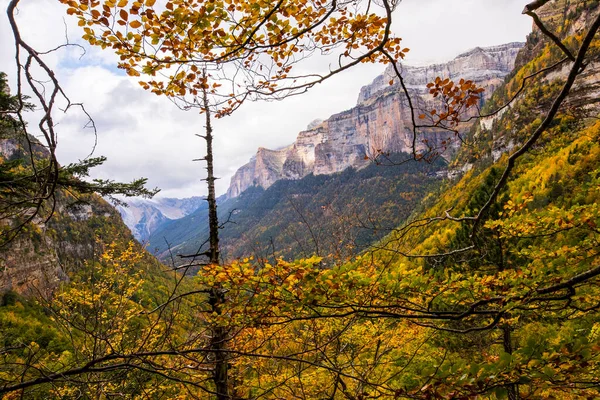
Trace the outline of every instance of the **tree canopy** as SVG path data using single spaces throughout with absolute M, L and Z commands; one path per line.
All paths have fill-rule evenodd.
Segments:
M 231 112 L 247 99 L 279 98 L 305 91 L 312 86 L 361 62 L 394 62 L 403 58 L 408 49 L 401 47 L 401 40 L 391 33 L 392 13 L 398 2 L 394 0 L 372 1 L 329 1 L 315 0 L 303 1 L 289 0 L 248 2 L 225 0 L 177 0 L 164 3 L 148 0 L 144 2 L 122 0 L 109 2 L 64 0 L 69 7 L 67 12 L 77 16 L 85 32 L 83 36 L 90 44 L 113 49 L 121 58 L 119 66 L 133 76 L 141 76 L 140 84 L 155 93 L 175 97 L 190 95 L 198 97 L 203 87 L 207 87 L 220 116 Z M 329 55 L 330 65 L 322 71 L 312 71 L 305 61 L 317 55 L 321 57 Z M 210 71 L 207 80 L 201 72 L 205 70 Z M 188 100 L 187 104 L 192 105 L 194 100 Z

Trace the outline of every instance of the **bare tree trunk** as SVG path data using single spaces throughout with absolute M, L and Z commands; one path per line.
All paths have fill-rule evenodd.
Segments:
M 504 351 L 509 354 L 513 353 L 512 341 L 511 336 L 511 330 L 510 326 L 506 325 L 502 327 L 503 335 L 503 341 Z M 519 392 L 519 388 L 518 384 L 513 383 L 506 386 L 507 391 L 509 400 L 519 400 L 520 398 Z
M 204 90 L 203 95 L 204 108 L 206 117 L 206 132 L 204 137 L 206 141 L 207 149 L 206 159 L 207 165 L 207 176 L 206 180 L 208 185 L 208 195 L 207 199 L 209 208 L 209 258 L 211 264 L 218 265 L 220 261 L 219 242 L 219 228 L 217 212 L 217 208 L 215 187 L 214 183 L 216 179 L 214 175 L 214 170 L 212 146 L 213 139 L 212 132 L 211 115 L 206 90 Z
M 210 109 L 206 89 L 203 90 L 203 106 L 206 117 L 205 139 L 207 148 L 206 158 L 207 166 L 207 176 L 206 180 L 208 185 L 209 229 L 209 261 L 211 265 L 218 265 L 220 262 L 219 239 L 219 226 L 217 212 L 216 194 L 214 182 L 215 182 L 212 146 L 213 141 Z M 228 360 L 224 351 L 227 343 L 227 332 L 224 327 L 217 325 L 213 327 L 213 335 L 211 341 L 211 347 L 214 351 L 214 362 L 213 379 L 216 389 L 218 400 L 230 400 L 228 384 Z M 216 286 L 211 289 L 209 296 L 209 303 L 213 312 L 220 316 L 221 313 L 221 305 L 224 301 L 224 294 L 219 286 Z

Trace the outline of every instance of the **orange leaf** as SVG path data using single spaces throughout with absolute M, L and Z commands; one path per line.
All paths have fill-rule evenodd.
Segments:
M 141 22 L 137 20 L 133 20 L 135 21 L 130 22 L 130 27 L 136 29 L 142 26 Z

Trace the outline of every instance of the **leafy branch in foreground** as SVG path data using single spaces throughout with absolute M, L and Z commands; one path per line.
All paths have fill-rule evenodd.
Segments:
M 128 183 L 121 183 L 110 180 L 94 179 L 90 181 L 84 179 L 89 177 L 90 170 L 106 161 L 106 157 L 88 157 L 82 161 L 65 166 L 60 166 L 54 155 L 56 137 L 47 132 L 55 132 L 50 117 L 54 104 L 52 100 L 43 107 L 47 112 L 39 129 L 49 134 L 42 136 L 47 140 L 45 144 L 33 138 L 30 134 L 21 112 L 34 109 L 34 104 L 25 102 L 26 96 L 22 95 L 20 87 L 16 95 L 12 96 L 6 81 L 6 75 L 2 73 L 0 77 L 0 141 L 3 146 L 0 162 L 0 219 L 3 225 L 0 235 L 0 245 L 4 246 L 14 238 L 26 226 L 31 222 L 47 220 L 52 216 L 56 207 L 56 193 L 61 190 L 68 191 L 80 200 L 84 200 L 83 196 L 95 193 L 117 200 L 113 195 L 152 197 L 159 189 L 150 190 L 145 187 L 147 179 L 138 179 Z M 25 68 L 31 67 L 28 61 Z

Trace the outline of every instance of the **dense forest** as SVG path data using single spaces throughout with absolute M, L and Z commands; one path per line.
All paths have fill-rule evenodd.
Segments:
M 442 158 L 430 163 L 413 163 L 396 166 L 372 165 L 357 171 L 350 167 L 341 173 L 330 175 L 309 175 L 299 180 L 281 180 L 265 190 L 260 187 L 250 187 L 238 197 L 224 200 L 219 205 L 219 219 L 223 221 L 230 219 L 235 223 L 225 224 L 220 232 L 223 256 L 232 259 L 249 256 L 273 260 L 282 257 L 289 260 L 318 254 L 328 259 L 344 260 L 365 250 L 371 243 L 387 234 L 407 218 L 425 195 L 439 185 L 441 178 L 435 174 L 446 164 Z M 181 219 L 170 221 L 151 234 L 147 249 L 169 262 L 169 251 L 185 254 L 194 254 L 199 246 L 208 235 L 208 208 L 202 207 L 195 212 Z M 390 161 L 406 159 L 407 155 L 394 155 Z M 176 248 L 166 246 L 170 243 L 184 243 Z M 188 229 L 197 224 L 199 229 Z
M 535 27 L 517 58 L 515 68 L 481 108 L 481 89 L 469 81 L 441 77 L 428 84 L 433 106 L 408 102 L 415 136 L 409 153 L 389 154 L 382 150 L 367 168 L 277 182 L 266 190 L 254 186 L 237 198 L 217 203 L 214 182 L 212 132 L 211 119 L 233 113 L 247 101 L 285 97 L 308 89 L 318 82 L 289 80 L 297 63 L 321 50 L 341 49 L 339 68 L 329 68 L 332 75 L 365 61 L 391 64 L 402 82 L 401 68 L 396 67 L 406 51 L 388 30 L 396 1 L 369 2 L 364 9 L 349 2 L 297 1 L 174 0 L 166 3 L 115 1 L 61 0 L 70 16 L 79 19 L 86 42 L 118 54 L 121 68 L 139 79 L 142 87 L 200 112 L 205 129 L 208 202 L 193 215 L 164 227 L 175 235 L 184 235 L 184 224 L 205 223 L 197 240 L 207 241 L 176 261 L 166 243 L 138 244 L 106 198 L 155 195 L 143 178 L 127 183 L 89 178 L 90 170 L 105 161 L 102 157 L 64 166 L 56 158 L 55 96 L 67 96 L 39 53 L 21 39 L 14 17 L 18 0 L 11 0 L 8 11 L 20 57 L 18 83 L 10 90 L 5 75 L 0 75 L 0 291 L 0 395 L 4 399 L 379 399 L 600 399 L 600 123 L 599 2 L 587 0 L 535 0 L 524 9 Z M 444 159 L 443 146 L 425 140 L 429 131 L 442 129 L 459 142 L 450 160 Z M 45 111 L 38 126 L 26 124 L 23 115 L 36 104 Z M 223 79 L 240 85 L 233 94 L 223 94 L 219 81 L 235 65 L 237 74 Z M 155 74 L 173 68 L 166 82 Z M 54 89 L 40 93 L 40 81 Z M 158 248 L 163 264 L 151 254 Z M 32 85 L 29 99 L 23 85 Z M 440 173 L 452 169 L 461 174 Z

